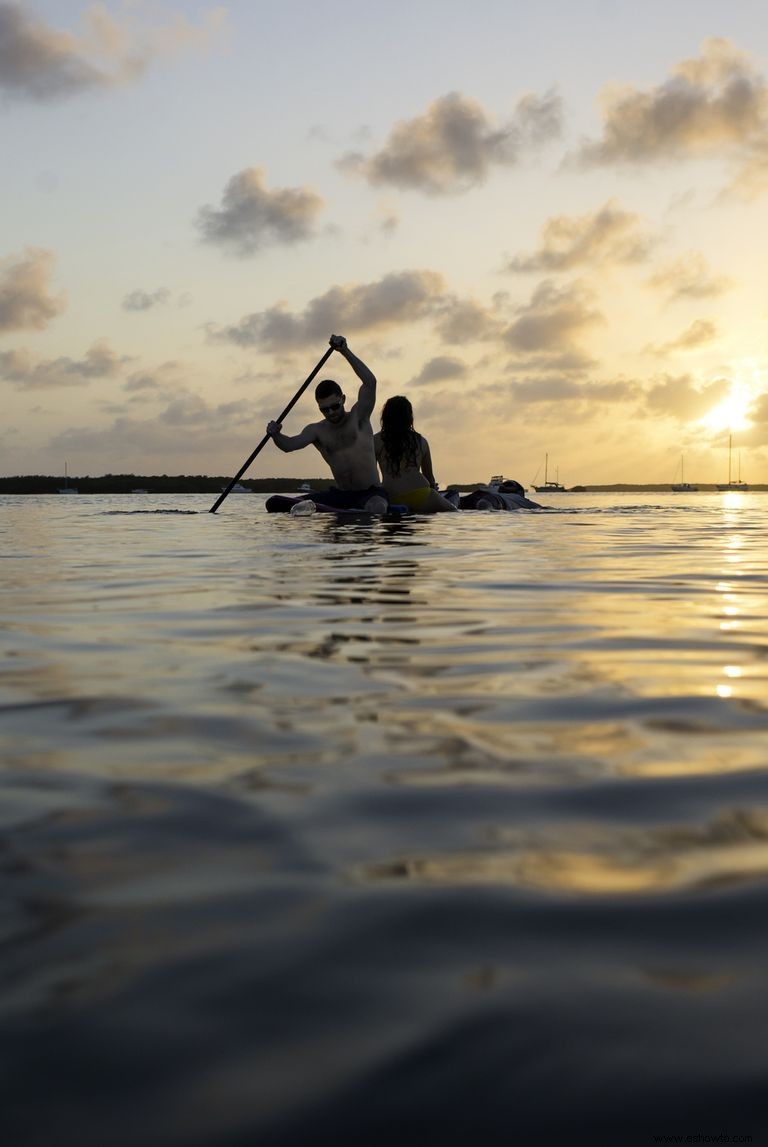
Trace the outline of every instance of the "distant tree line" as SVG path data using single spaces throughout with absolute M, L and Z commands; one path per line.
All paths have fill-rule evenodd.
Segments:
M 145 490 L 149 493 L 181 494 L 186 493 L 219 493 L 229 484 L 232 476 L 182 475 L 165 475 L 108 474 L 101 476 L 69 476 L 65 481 L 65 476 L 31 475 L 0 477 L 0 494 L 49 494 L 56 493 L 67 484 L 77 489 L 80 494 L 129 494 L 137 490 Z M 328 488 L 331 479 L 311 478 L 274 478 L 242 479 L 240 484 L 249 490 L 261 492 L 297 492 L 301 483 L 308 482 L 316 489 Z
M 55 494 L 67 484 L 77 489 L 80 494 L 130 494 L 136 491 L 170 494 L 199 493 L 218 494 L 229 484 L 232 476 L 182 475 L 163 475 L 108 474 L 101 476 L 74 476 L 26 475 L 0 478 L 0 494 Z M 302 484 L 307 483 L 315 490 L 325 489 L 332 483 L 330 478 L 273 477 L 253 479 L 243 478 L 240 484 L 252 492 L 297 493 Z M 606 485 L 578 485 L 570 488 L 571 492 L 586 493 L 648 491 L 665 492 L 671 488 L 669 483 L 649 484 L 621 484 Z M 483 486 L 483 482 L 451 483 L 448 488 L 468 492 Z M 700 492 L 714 491 L 715 485 L 698 483 Z M 762 491 L 768 489 L 765 484 L 750 484 L 751 491 Z

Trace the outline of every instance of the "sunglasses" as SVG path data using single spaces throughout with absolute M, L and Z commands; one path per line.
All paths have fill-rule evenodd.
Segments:
M 323 415 L 332 414 L 338 412 L 343 406 L 343 399 L 334 403 L 319 408 Z

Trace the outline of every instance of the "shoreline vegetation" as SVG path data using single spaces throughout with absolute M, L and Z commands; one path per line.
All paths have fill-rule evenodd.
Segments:
M 102 476 L 38 475 L 0 477 L 0 495 L 41 495 L 58 493 L 66 481 L 82 495 L 97 494 L 182 494 L 220 494 L 232 479 L 228 476 L 186 475 L 163 475 L 107 474 Z M 272 477 L 253 479 L 242 478 L 240 485 L 250 492 L 299 493 L 301 485 L 307 483 L 315 490 L 327 489 L 331 484 L 330 478 Z M 580 484 L 567 489 L 566 493 L 670 492 L 672 483 L 612 484 Z M 487 483 L 479 481 L 467 483 L 451 483 L 445 488 L 468 492 L 483 487 Z M 697 483 L 699 493 L 717 492 L 715 483 Z M 768 491 L 768 484 L 750 484 L 750 491 Z

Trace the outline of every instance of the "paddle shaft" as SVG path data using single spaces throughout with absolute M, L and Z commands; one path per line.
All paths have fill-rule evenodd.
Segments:
M 249 467 L 265 445 L 270 439 L 270 435 L 265 435 L 264 437 L 233 478 L 210 509 L 209 513 L 215 513 L 232 489 Z M 282 423 L 288 414 L 333 352 L 334 348 L 330 346 L 308 377 L 282 412 L 276 421 Z

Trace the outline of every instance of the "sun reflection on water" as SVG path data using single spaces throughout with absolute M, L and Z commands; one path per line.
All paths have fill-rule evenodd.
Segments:
M 365 880 L 406 880 L 418 883 L 507 884 L 567 895 L 598 897 L 650 895 L 762 880 L 768 875 L 768 815 L 764 809 L 729 809 L 700 825 L 677 824 L 639 829 L 580 824 L 534 832 L 502 827 L 492 834 L 497 850 L 402 857 L 368 866 L 359 874 Z

